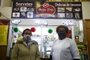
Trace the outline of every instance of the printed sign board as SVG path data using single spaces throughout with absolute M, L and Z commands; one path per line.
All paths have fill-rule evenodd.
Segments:
M 81 2 L 45 2 L 41 4 L 42 3 L 37 2 L 33 2 L 29 1 L 31 2 L 21 1 L 14 1 L 13 3 L 12 14 L 12 18 L 18 18 L 33 19 L 39 18 L 52 19 L 82 19 L 82 6 Z

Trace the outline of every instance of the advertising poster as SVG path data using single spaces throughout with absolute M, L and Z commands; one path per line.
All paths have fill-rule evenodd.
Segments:
M 5 21 L 1 20 L 0 21 L 0 46 L 3 45 L 7 45 L 8 35 L 9 22 L 10 21 L 3 20 Z
M 38 0 L 33 2 L 29 1 L 28 2 L 24 1 L 20 1 L 16 0 L 18 1 L 13 1 L 12 16 L 12 18 L 19 18 L 23 19 L 21 18 L 29 19 L 27 18 L 31 19 L 31 18 L 35 19 L 39 18 L 52 19 L 82 19 L 83 18 L 82 15 L 82 3 L 80 2 L 46 2 L 44 1 L 42 2 Z
M 34 17 L 45 18 L 49 18 L 62 19 L 82 19 L 82 6 L 81 2 L 49 2 L 47 3 L 48 2 L 44 3 L 39 7 L 36 8 L 36 15 L 35 13 L 36 16 Z
M 7 45 L 7 38 L 8 30 L 8 26 L 6 25 L 0 25 L 0 45 Z
M 34 2 L 24 1 L 14 1 L 13 3 L 12 14 L 12 18 L 34 18 L 33 15 L 34 17 L 34 13 L 35 7 L 34 9 L 35 5 Z

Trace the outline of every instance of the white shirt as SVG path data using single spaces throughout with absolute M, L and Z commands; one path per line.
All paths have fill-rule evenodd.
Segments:
M 66 38 L 62 40 L 56 40 L 53 45 L 52 48 L 51 55 L 52 53 L 52 59 L 55 60 L 72 60 L 76 58 L 80 59 L 79 53 L 77 47 L 77 46 L 74 40 L 71 40 L 70 38 Z

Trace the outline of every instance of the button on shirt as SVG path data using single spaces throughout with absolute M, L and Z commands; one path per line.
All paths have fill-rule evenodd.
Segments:
M 55 60 L 67 60 L 80 59 L 79 53 L 76 45 L 75 41 L 68 38 L 63 39 L 65 40 L 56 40 L 53 45 L 52 48 L 51 55 L 52 53 L 52 59 Z

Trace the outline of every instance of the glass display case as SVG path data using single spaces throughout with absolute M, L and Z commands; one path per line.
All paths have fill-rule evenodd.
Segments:
M 83 31 L 82 25 L 79 24 L 83 24 L 79 22 L 82 20 L 78 21 L 74 20 L 58 20 L 57 21 L 55 20 L 52 20 L 52 22 L 49 20 L 44 21 L 46 20 L 44 20 L 41 24 L 41 21 L 37 20 L 36 20 L 35 24 L 32 19 L 32 21 L 24 20 L 23 20 L 19 22 L 19 24 L 12 24 L 12 25 L 11 29 L 12 28 L 11 32 L 12 30 L 10 38 L 11 40 L 10 41 L 11 45 L 13 45 L 13 43 L 15 43 L 21 36 L 23 30 L 27 28 L 33 29 L 32 30 L 32 40 L 34 40 L 38 42 L 39 47 L 40 55 L 42 59 L 45 58 L 49 58 L 50 56 L 50 55 L 52 48 L 51 48 L 55 40 L 59 39 L 58 38 L 56 31 L 56 27 L 61 24 L 62 25 L 67 25 L 69 29 L 68 37 L 69 37 L 73 40 L 75 40 L 75 36 L 79 35 L 77 36 L 79 36 L 79 41 L 82 42 L 83 42 L 83 33 L 80 31 Z M 21 22 L 27 22 L 25 26 L 25 23 L 22 23 L 21 25 Z M 10 49 L 12 46 L 8 46 Z

